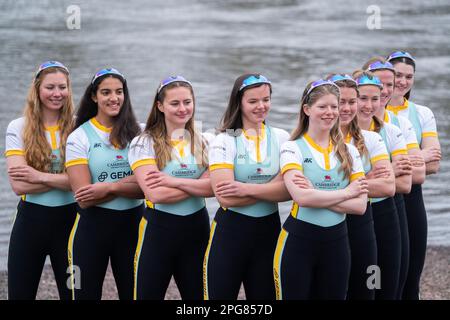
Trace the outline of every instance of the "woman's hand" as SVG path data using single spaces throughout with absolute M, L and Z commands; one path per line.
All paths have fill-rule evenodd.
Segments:
M 422 155 L 416 154 L 412 155 L 409 155 L 409 159 L 413 167 L 421 167 L 425 165 L 425 161 Z
M 374 168 L 366 174 L 366 179 L 371 180 L 369 179 L 388 178 L 390 174 L 390 172 L 385 165 L 382 165 Z
M 397 160 L 392 163 L 393 169 L 396 177 L 404 175 L 411 175 L 412 173 L 412 167 L 411 163 L 409 159 L 409 156 L 402 155 L 400 156 L 399 156 Z
M 12 180 L 25 182 L 38 184 L 39 183 L 44 183 L 44 178 L 46 174 L 35 169 L 30 166 L 26 165 L 22 165 L 18 166 L 12 167 L 8 169 L 8 173 Z
M 295 173 L 294 177 L 292 180 L 293 183 L 297 186 L 302 189 L 313 189 L 314 187 L 310 180 L 301 174 L 297 173 Z
M 347 191 L 348 195 L 348 199 L 356 198 L 357 197 L 362 194 L 368 194 L 369 190 L 368 191 L 368 186 L 367 179 L 364 177 L 360 177 L 349 184 L 345 189 Z
M 230 181 L 222 181 L 216 184 L 216 192 L 219 196 L 224 197 L 245 197 L 249 196 L 249 194 L 248 190 L 249 186 L 247 184 L 232 180 L 228 180 Z
M 105 198 L 110 193 L 111 183 L 105 183 L 97 182 L 99 183 L 91 184 L 87 185 L 80 188 L 76 191 L 74 196 L 77 202 L 93 201 Z
M 164 187 L 176 188 L 177 186 L 177 182 L 178 178 L 173 177 L 166 174 L 162 172 L 156 170 L 152 170 L 148 172 L 147 173 L 145 179 L 145 183 L 147 187 L 151 188 Z
M 436 161 L 440 161 L 442 156 L 441 157 L 441 152 L 440 148 L 436 147 L 431 147 L 422 150 L 422 153 L 425 163 Z

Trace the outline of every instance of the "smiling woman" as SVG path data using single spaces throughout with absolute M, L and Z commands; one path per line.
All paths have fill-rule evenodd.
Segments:
M 280 228 L 280 219 L 278 209 L 278 202 L 289 200 L 289 195 L 281 179 L 279 161 L 280 145 L 288 139 L 288 132 L 268 125 L 266 121 L 271 105 L 272 86 L 267 78 L 258 74 L 244 74 L 236 79 L 230 97 L 227 109 L 223 117 L 221 132 L 215 139 L 210 150 L 210 165 L 211 183 L 216 197 L 221 206 L 218 210 L 212 224 L 210 239 L 204 260 L 204 299 L 236 299 L 242 282 L 245 289 L 246 298 L 250 300 L 269 300 L 275 298 L 275 289 L 272 276 L 272 264 L 277 238 Z M 218 148 L 223 152 L 215 152 Z
M 72 298 L 76 300 L 81 299 L 100 300 L 105 272 L 110 258 L 120 299 L 131 300 L 133 289 L 133 257 L 137 242 L 138 225 L 143 209 L 142 192 L 136 182 L 128 162 L 128 149 L 130 141 L 141 132 L 132 110 L 127 84 L 123 75 L 112 67 L 98 71 L 88 86 L 82 99 L 77 114 L 75 129 L 68 137 L 66 166 L 71 186 L 78 204 L 78 214 L 69 239 L 68 250 L 69 263 L 73 266 L 77 266 L 82 270 L 81 283 L 75 287 L 73 274 L 71 275 L 72 285 Z
M 70 299 L 70 292 L 65 285 L 67 268 L 66 247 L 70 231 L 70 227 L 75 219 L 76 210 L 67 175 L 64 169 L 65 151 L 67 137 L 72 127 L 73 104 L 68 69 L 62 64 L 56 61 L 48 61 L 41 65 L 36 74 L 29 92 L 24 117 L 14 120 L 9 124 L 6 135 L 6 152 L 9 180 L 13 190 L 18 195 L 22 196 L 11 235 L 8 260 L 8 299 L 35 299 L 40 277 L 46 256 L 50 256 L 58 287 L 60 299 Z

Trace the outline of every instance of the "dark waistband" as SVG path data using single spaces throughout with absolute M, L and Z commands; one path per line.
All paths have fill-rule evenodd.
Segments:
M 280 219 L 279 212 L 277 211 L 273 213 L 266 216 L 260 217 L 254 217 L 245 215 L 234 211 L 229 209 L 225 210 L 220 206 L 217 211 L 214 219 L 219 226 L 223 227 L 232 228 L 242 230 L 246 232 L 252 232 L 259 233 L 261 232 L 266 233 L 267 231 L 274 230 L 274 227 L 279 229 L 281 224 Z
M 205 223 L 209 224 L 209 216 L 206 207 L 203 208 L 191 214 L 185 216 L 173 214 L 152 208 L 147 207 L 144 211 L 144 216 L 148 223 L 150 224 L 163 226 L 171 228 L 180 228 L 184 229 L 188 228 L 193 229 L 199 228 L 203 228 Z
M 346 222 L 344 221 L 336 225 L 328 227 L 324 227 L 306 222 L 295 218 L 289 215 L 284 224 L 283 227 L 287 232 L 296 236 L 319 241 L 324 242 L 335 240 L 339 239 L 348 235 L 347 226 Z
M 142 216 L 144 208 L 144 204 L 143 203 L 136 207 L 124 210 L 118 210 L 106 208 L 98 207 L 96 206 L 83 209 L 82 207 L 77 206 L 78 213 L 83 216 L 89 216 L 93 217 L 96 216 L 101 217 L 105 216 L 110 217 L 113 219 L 115 218 L 120 219 L 120 217 L 132 216 L 138 214 L 136 215 Z
M 54 219 L 64 219 L 70 217 L 76 213 L 77 209 L 76 203 L 73 203 L 61 206 L 56 206 L 54 207 L 37 204 L 30 202 L 20 200 L 18 204 L 17 209 L 21 211 L 21 214 L 44 217 L 48 217 Z

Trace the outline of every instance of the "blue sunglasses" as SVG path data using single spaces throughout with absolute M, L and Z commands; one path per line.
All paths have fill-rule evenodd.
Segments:
M 267 84 L 271 85 L 271 83 L 267 78 L 262 75 L 259 75 L 255 76 L 253 75 L 243 80 L 242 84 L 239 89 L 239 91 L 240 91 L 246 87 L 256 84 Z
M 334 83 L 341 81 L 350 81 L 356 84 L 356 82 L 350 75 L 346 74 L 336 74 L 332 76 L 328 79 L 328 80 Z
M 97 72 L 94 76 L 91 82 L 92 84 L 100 77 L 110 74 L 118 75 L 120 77 L 124 80 L 125 80 L 125 78 L 117 69 L 111 68 L 106 68 Z
M 64 69 L 68 74 L 69 72 L 68 68 L 61 63 L 57 61 L 46 61 L 40 65 L 36 73 L 35 78 L 37 78 L 42 71 L 49 68 L 54 67 L 60 68 Z
M 366 71 L 370 71 L 385 70 L 390 70 L 395 72 L 394 66 L 389 62 L 386 62 L 384 63 L 380 61 L 376 61 L 372 63 L 371 63 L 366 70 Z
M 383 87 L 383 85 L 379 78 L 375 76 L 368 76 L 364 74 L 364 75 L 361 76 L 355 79 L 358 86 L 373 85 L 378 86 L 381 90 Z
M 396 58 L 406 58 L 411 59 L 414 63 L 415 61 L 415 60 L 408 52 L 404 51 L 396 51 L 392 53 L 387 57 L 387 61 L 389 61 Z
M 157 93 L 159 94 L 162 89 L 169 84 L 175 82 L 183 82 L 188 84 L 192 86 L 191 82 L 190 82 L 182 76 L 178 75 L 176 76 L 171 76 L 163 80 L 160 84 L 158 88 Z

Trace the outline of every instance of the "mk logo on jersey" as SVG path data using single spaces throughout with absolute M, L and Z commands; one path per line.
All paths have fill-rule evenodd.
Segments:
M 95 143 L 93 148 L 96 148 L 101 147 L 101 143 Z
M 327 175 L 325 175 L 324 178 L 325 181 L 331 181 L 331 176 Z
M 312 158 L 305 158 L 303 162 L 306 163 L 312 163 Z
M 180 163 L 180 167 L 183 169 L 187 169 L 188 167 L 188 165 L 186 164 Z
M 263 169 L 261 168 L 257 168 L 256 173 L 258 174 L 262 174 L 263 173 Z
M 119 160 L 123 160 L 123 156 L 120 155 L 116 155 L 116 159 Z

